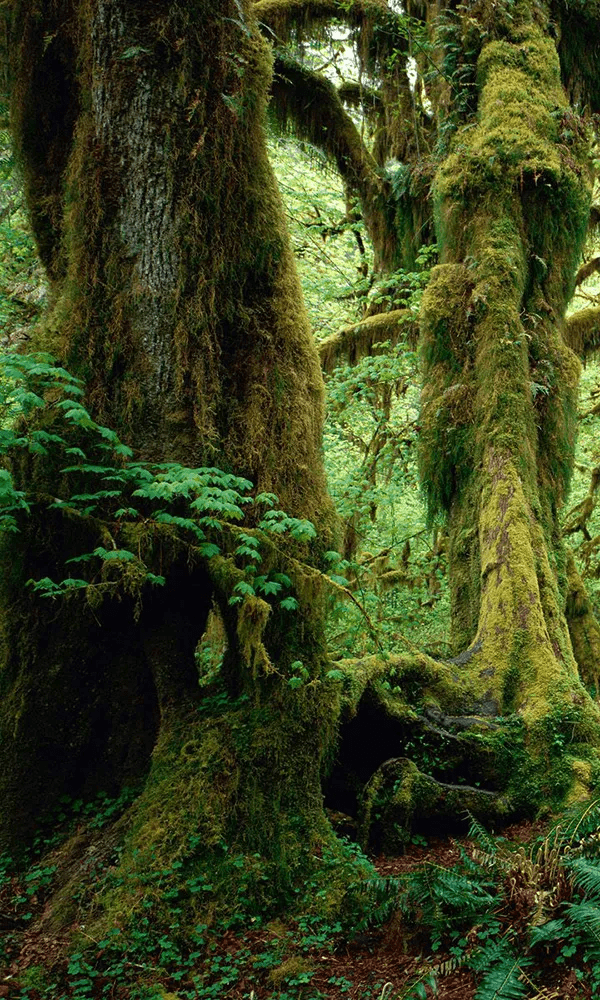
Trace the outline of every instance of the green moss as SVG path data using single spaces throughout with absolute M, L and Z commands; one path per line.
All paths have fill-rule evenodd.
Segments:
M 516 708 L 530 725 L 567 701 L 569 689 L 582 697 L 563 611 L 566 577 L 556 514 L 567 493 L 573 461 L 579 364 L 561 339 L 561 326 L 584 238 L 590 202 L 587 137 L 581 122 L 566 130 L 569 113 L 562 90 L 558 56 L 546 23 L 530 17 L 526 3 L 482 46 L 477 67 L 478 108 L 476 118 L 456 132 L 450 152 L 438 170 L 434 191 L 442 265 L 423 301 L 422 324 L 424 380 L 420 466 L 431 513 L 446 512 L 450 523 L 449 551 L 454 644 L 471 649 L 464 666 L 485 701 Z M 586 702 L 589 720 L 595 720 L 595 710 Z

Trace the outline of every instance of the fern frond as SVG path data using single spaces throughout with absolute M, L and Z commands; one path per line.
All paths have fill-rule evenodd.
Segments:
M 495 903 L 495 897 L 488 892 L 489 884 L 484 879 L 482 870 L 478 868 L 479 881 L 473 872 L 470 878 L 464 873 L 455 869 L 447 869 L 431 864 L 424 864 L 422 868 L 412 873 L 407 882 L 406 903 L 416 905 L 422 910 L 424 918 L 429 920 L 444 913 L 448 915 L 451 911 L 457 911 L 466 919 Z
M 553 944 L 565 939 L 569 932 L 569 928 L 563 919 L 556 919 L 547 921 L 543 925 L 531 927 L 530 944 L 533 946 L 540 943 L 545 944 Z
M 512 956 L 506 958 L 485 975 L 475 994 L 474 1000 L 522 1000 L 527 996 L 528 986 L 522 977 L 524 966 L 530 962 L 524 958 L 516 959 Z
M 573 881 L 584 893 L 589 900 L 600 906 L 600 864 L 584 857 L 578 857 L 564 862 L 564 866 L 569 873 Z
M 600 826 L 600 797 L 583 804 L 579 804 L 567 812 L 554 827 L 551 833 L 556 833 L 557 841 L 562 848 L 583 846 L 589 837 L 597 848 L 599 840 L 598 833 Z
M 472 954 L 469 959 L 469 966 L 475 973 L 482 974 L 487 973 L 493 966 L 515 960 L 515 956 L 512 948 L 505 938 L 497 938 L 489 940 Z
M 399 906 L 399 879 L 393 876 L 370 879 L 360 885 L 360 894 L 368 898 L 368 913 L 356 926 L 357 931 L 363 931 L 370 927 L 376 926 L 385 922 Z
M 587 901 L 576 903 L 564 903 L 564 909 L 575 936 L 584 939 L 593 946 L 593 950 L 600 958 L 600 909 L 595 905 Z
M 498 853 L 498 845 L 496 840 L 474 815 L 467 810 L 470 825 L 468 834 L 469 838 L 475 841 L 475 845 L 477 849 L 492 858 Z

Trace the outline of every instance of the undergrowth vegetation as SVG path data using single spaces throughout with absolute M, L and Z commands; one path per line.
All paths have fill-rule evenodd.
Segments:
M 529 844 L 493 836 L 472 818 L 469 837 L 458 846 L 458 862 L 448 867 L 426 859 L 400 875 L 379 877 L 354 845 L 346 845 L 363 867 L 364 879 L 348 885 L 345 911 L 332 920 L 309 910 L 285 922 L 267 919 L 250 907 L 246 892 L 251 870 L 240 871 L 237 910 L 226 919 L 197 920 L 192 930 L 185 921 L 190 905 L 201 901 L 206 914 L 213 889 L 208 873 L 197 873 L 173 889 L 180 862 L 153 872 L 142 894 L 134 927 L 113 926 L 98 936 L 94 928 L 75 923 L 75 943 L 67 962 L 61 959 L 60 946 L 48 921 L 42 939 L 31 934 L 30 950 L 9 995 L 17 1000 L 90 1000 L 105 997 L 144 1000 L 214 1000 L 229 996 L 247 1000 L 316 1000 L 347 995 L 365 1000 L 413 1000 L 436 995 L 443 978 L 460 969 L 471 970 L 478 982 L 474 1000 L 558 1000 L 563 977 L 581 985 L 580 997 L 597 996 L 600 985 L 600 800 L 570 811 Z M 126 790 L 116 801 L 103 796 L 91 803 L 64 801 L 52 837 L 40 836 L 18 872 L 8 857 L 0 858 L 0 917 L 3 923 L 2 957 L 7 969 L 35 921 L 43 920 L 45 902 L 64 880 L 64 840 L 69 834 L 86 847 L 86 876 L 73 903 L 76 912 L 86 892 L 95 891 L 115 878 L 115 855 L 101 846 L 135 794 Z M 402 939 L 420 957 L 403 985 L 365 980 L 355 953 L 377 947 L 383 938 L 396 949 Z M 336 867 L 338 858 L 323 856 L 322 864 Z M 307 897 L 320 890 L 317 882 L 306 886 Z M 40 947 L 50 949 L 51 964 L 47 963 Z

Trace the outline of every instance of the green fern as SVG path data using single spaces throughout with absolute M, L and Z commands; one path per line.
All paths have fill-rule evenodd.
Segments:
M 491 859 L 495 858 L 498 852 L 498 845 L 495 839 L 473 814 L 467 811 L 467 815 L 469 819 L 469 831 L 468 835 L 475 843 L 476 848 L 481 851 Z
M 512 958 L 508 958 L 489 971 L 484 977 L 475 994 L 474 1000 L 522 1000 L 528 993 L 527 983 L 522 980 L 523 967 L 525 963 L 524 959 L 516 960 Z
M 469 964 L 474 971 L 483 973 L 483 978 L 475 994 L 474 1000 L 522 1000 L 528 992 L 528 988 L 523 976 L 524 969 L 531 964 L 531 959 L 516 956 L 509 942 L 505 939 L 490 943 L 486 948 L 482 949 L 474 956 Z
M 565 859 L 564 866 L 572 880 L 584 893 L 587 898 L 600 906 L 600 865 L 592 860 L 584 857 L 578 857 L 571 859 Z
M 398 907 L 400 886 L 400 880 L 396 877 L 381 877 L 367 880 L 358 886 L 357 890 L 361 897 L 366 898 L 368 904 L 359 908 L 367 914 L 356 927 L 359 932 L 382 924 L 389 919 Z
M 550 833 L 556 835 L 558 845 L 564 849 L 569 849 L 574 853 L 583 853 L 588 854 L 597 853 L 600 847 L 600 797 L 585 803 L 576 805 L 564 814 Z
M 452 930 L 472 926 L 486 916 L 498 904 L 493 885 L 482 868 L 471 861 L 469 870 L 447 869 L 427 863 L 407 877 L 404 891 L 399 898 L 400 909 L 409 920 L 416 920 L 430 931 L 433 950 L 437 950 Z

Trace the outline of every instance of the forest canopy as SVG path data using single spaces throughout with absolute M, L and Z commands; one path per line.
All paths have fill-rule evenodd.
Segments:
M 329 992 L 317 991 L 314 952 L 391 921 L 414 960 L 397 996 L 428 996 L 446 973 L 416 957 L 443 948 L 476 998 L 592 996 L 600 981 L 598 868 L 594 859 L 600 775 L 600 658 L 595 357 L 600 343 L 597 271 L 600 5 L 593 0 L 468 0 L 462 3 L 371 0 L 111 0 L 10 0 L 0 5 L 3 86 L 0 310 L 5 326 L 0 383 L 0 851 L 0 913 L 11 998 L 129 996 L 146 1000 L 226 996 L 333 998 L 348 991 L 334 974 Z M 446 878 L 425 864 L 402 879 L 377 875 L 373 857 L 400 858 L 431 834 L 467 835 L 472 837 Z M 505 847 L 488 832 L 546 823 L 538 847 Z M 230 934 L 242 952 L 229 981 L 220 963 Z M 266 957 L 239 937 L 248 927 L 272 937 Z M 564 977 L 545 980 L 541 958 L 551 950 Z M 51 941 L 49 963 L 37 954 L 42 940 Z

